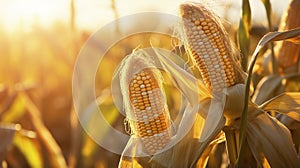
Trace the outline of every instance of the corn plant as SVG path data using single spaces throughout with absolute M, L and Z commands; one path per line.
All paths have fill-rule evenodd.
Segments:
M 265 35 L 259 42 L 252 55 L 246 73 L 243 69 L 248 58 L 248 39 L 245 45 L 243 38 L 239 39 L 240 49 L 244 50 L 245 58 L 241 59 L 240 52 L 235 52 L 235 48 L 224 28 L 219 17 L 202 4 L 198 3 L 182 3 L 180 7 L 180 14 L 182 21 L 180 34 L 184 40 L 183 44 L 190 63 L 177 63 L 183 60 L 176 60 L 173 52 L 153 48 L 153 52 L 143 49 L 135 50 L 123 60 L 115 77 L 117 94 L 122 95 L 117 101 L 118 107 L 126 112 L 128 132 L 131 136 L 120 160 L 119 167 L 205 167 L 211 151 L 216 145 L 225 142 L 230 167 L 299 167 L 300 163 L 299 155 L 295 146 L 299 142 L 294 142 L 290 130 L 277 119 L 268 112 L 275 112 L 284 116 L 288 116 L 299 123 L 300 109 L 300 94 L 296 92 L 286 92 L 276 97 L 266 97 L 259 103 L 250 95 L 260 95 L 261 86 L 253 92 L 251 88 L 252 73 L 259 53 L 264 46 L 272 42 L 285 40 L 295 44 L 299 43 L 300 28 L 285 29 L 280 32 L 272 32 Z M 168 74 L 176 87 L 180 90 L 183 96 L 182 101 L 185 108 L 179 111 L 180 117 L 179 121 L 172 121 L 165 98 L 165 92 L 162 86 L 163 78 L 161 71 Z M 241 28 L 242 36 L 248 38 L 250 8 L 246 8 L 248 16 L 241 20 Z M 202 77 L 195 77 L 190 69 L 185 68 L 190 64 L 196 67 Z M 270 13 L 268 3 L 264 0 L 268 13 Z
M 7 152 L 8 148 L 12 146 L 16 147 L 22 154 L 25 157 L 26 161 L 30 167 L 43 167 L 44 163 L 41 154 L 39 150 L 39 141 L 44 145 L 50 161 L 50 164 L 54 167 L 67 167 L 66 161 L 62 155 L 61 149 L 58 145 L 50 132 L 44 124 L 41 118 L 41 113 L 38 108 L 34 103 L 29 96 L 27 92 L 30 88 L 29 86 L 19 84 L 18 87 L 14 87 L 13 96 L 4 94 L 0 96 L 6 96 L 7 101 L 3 101 L 7 103 L 7 107 L 1 110 L 1 118 L 0 131 L 1 139 L 0 158 L 1 164 L 11 152 Z M 22 117 L 26 115 L 26 114 L 30 117 L 30 122 L 36 130 L 33 131 L 24 129 L 21 124 L 17 124 Z M 11 163 L 13 167 L 14 166 L 22 166 L 22 163 L 18 163 L 17 158 Z M 10 156 L 8 159 L 12 159 Z

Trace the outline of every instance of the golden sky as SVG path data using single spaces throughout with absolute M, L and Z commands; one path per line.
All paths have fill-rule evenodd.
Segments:
M 69 8 L 70 0 L 0 0 L 0 25 L 7 29 L 15 28 L 21 21 L 23 25 L 30 27 L 33 23 L 37 21 L 43 25 L 51 25 L 54 21 L 59 20 L 63 22 L 69 22 Z M 101 26 L 114 20 L 114 15 L 111 9 L 111 0 L 75 0 L 76 12 L 76 23 L 78 27 L 94 31 Z M 176 14 L 178 6 L 181 2 L 185 2 L 185 0 L 116 0 L 117 9 L 120 16 L 123 16 L 139 12 L 152 11 L 158 11 Z M 227 15 L 231 22 L 237 22 L 240 14 L 240 0 L 215 0 L 213 1 L 205 0 L 200 1 L 206 3 L 220 15 Z M 265 19 L 265 14 L 260 0 L 250 0 L 251 4 L 254 10 L 253 13 L 253 18 L 257 18 L 256 22 L 263 22 Z M 280 1 L 272 0 L 273 10 L 274 11 L 279 14 L 284 10 L 290 0 L 282 0 Z M 223 11 L 224 5 L 229 3 L 233 4 L 228 13 Z

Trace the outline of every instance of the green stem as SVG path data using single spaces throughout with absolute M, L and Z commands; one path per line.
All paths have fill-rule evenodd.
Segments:
M 272 41 L 270 44 L 271 49 L 270 47 L 271 51 L 271 57 L 272 67 L 272 71 L 273 75 L 277 75 L 278 71 L 277 70 L 277 63 L 275 57 L 274 47 L 274 43 Z M 268 27 L 270 33 L 272 30 L 272 25 L 271 20 L 268 16 Z
M 272 67 L 272 71 L 273 75 L 277 75 L 278 71 L 277 70 L 277 66 L 275 56 L 274 47 L 274 43 L 271 43 L 270 47 L 271 45 L 271 57 Z
M 240 134 L 240 146 L 238 158 L 237 162 L 236 167 L 241 164 L 241 158 L 243 158 L 243 153 L 245 146 L 244 148 L 246 137 L 247 119 L 248 107 L 250 86 L 252 76 L 252 72 L 257 58 L 259 52 L 264 45 L 270 42 L 275 41 L 285 40 L 288 39 L 293 38 L 300 35 L 300 28 L 295 29 L 283 32 L 273 32 L 269 33 L 262 38 L 259 42 L 253 54 L 249 65 L 248 72 L 248 76 L 246 81 L 244 103 L 244 105 L 241 119 Z
M 268 22 L 268 28 L 269 32 L 270 32 L 274 31 L 272 29 L 272 19 L 271 21 L 272 10 L 271 6 L 270 1 L 265 1 L 264 4 L 266 9 L 266 13 Z M 272 42 L 270 43 L 271 55 L 272 69 L 272 73 L 275 75 L 277 75 L 278 71 L 277 73 L 277 68 L 275 56 L 274 47 L 274 43 Z
M 230 167 L 233 167 L 235 164 L 238 157 L 238 151 L 237 147 L 238 145 L 237 143 L 234 129 L 230 128 L 232 127 L 226 126 L 223 129 L 224 132 L 226 137 L 227 152 L 229 157 L 230 165 Z
M 247 121 L 248 105 L 249 99 L 250 83 L 251 84 L 252 73 L 254 66 L 254 65 L 256 61 L 257 57 L 256 55 L 250 63 L 248 71 L 248 76 L 246 81 L 245 96 L 244 101 L 244 105 L 241 120 L 240 133 L 240 137 L 239 141 L 240 143 L 239 147 L 239 152 L 237 161 L 237 165 L 235 166 L 239 165 L 241 160 L 239 159 L 243 157 L 244 144 L 246 139 L 246 135 Z

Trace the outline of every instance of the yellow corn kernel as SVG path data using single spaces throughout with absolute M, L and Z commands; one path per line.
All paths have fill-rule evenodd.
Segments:
M 220 92 L 223 88 L 235 85 L 235 84 L 244 82 L 244 78 L 242 77 L 242 73 L 236 61 L 233 57 L 233 53 L 228 35 L 226 33 L 223 27 L 219 22 L 217 17 L 212 12 L 208 10 L 200 4 L 188 3 L 183 3 L 180 7 L 181 16 L 183 20 L 183 25 L 188 45 L 188 50 L 197 66 L 202 76 L 203 80 L 205 84 L 210 90 L 214 92 Z
M 277 42 L 277 44 L 275 48 L 275 56 L 277 59 L 279 67 L 284 71 L 285 71 L 285 69 L 291 66 L 296 64 L 298 59 L 299 59 L 300 49 L 300 45 L 291 42 L 285 41 L 279 41 L 281 42 Z M 278 31 L 285 31 L 299 27 L 300 27 L 300 18 L 299 20 L 300 12 L 300 0 L 292 0 L 289 5 L 283 16 L 282 16 Z
M 140 137 L 144 147 L 147 153 L 152 155 L 165 147 L 167 143 L 169 143 L 171 138 L 170 127 L 171 124 L 168 109 L 166 108 L 165 99 L 163 95 L 162 85 L 159 77 L 156 76 L 161 73 L 157 69 L 146 68 L 134 75 L 132 80 L 129 83 L 129 94 L 131 109 L 133 109 L 133 113 L 135 120 L 130 121 L 132 128 L 133 132 L 136 136 Z

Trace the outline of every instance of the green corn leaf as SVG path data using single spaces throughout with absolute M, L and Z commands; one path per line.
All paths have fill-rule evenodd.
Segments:
M 17 132 L 15 135 L 13 143 L 21 152 L 26 159 L 31 168 L 38 168 L 43 167 L 43 160 L 40 152 L 34 142 L 33 139 L 29 138 L 26 136 L 22 135 L 22 133 L 21 132 Z
M 272 30 L 270 29 L 272 25 L 271 18 L 272 10 L 270 0 L 261 0 L 264 5 L 264 6 L 266 10 L 267 18 L 268 22 L 269 30 Z
M 261 0 L 264 5 L 266 12 L 268 23 L 268 27 L 269 31 L 272 31 L 272 22 L 271 17 L 272 13 L 272 9 L 271 5 L 270 0 Z M 274 54 L 274 46 L 272 42 L 270 46 L 271 48 L 271 56 L 272 68 L 272 72 L 275 74 L 277 71 L 277 67 Z
M 245 71 L 246 69 L 248 60 L 250 41 L 250 37 L 249 33 L 251 28 L 251 10 L 249 0 L 243 0 L 242 3 L 242 15 L 239 23 L 238 32 L 238 45 L 240 50 L 243 55 L 242 62 L 242 66 Z
M 99 117 L 99 111 L 97 111 L 98 106 L 91 106 L 86 109 L 90 109 L 80 117 L 84 118 L 84 120 L 83 124 L 85 129 L 88 131 L 88 135 L 85 135 L 82 143 L 81 154 L 81 160 L 77 163 L 82 167 L 89 167 L 93 165 L 89 165 L 94 162 L 94 157 L 93 157 L 96 153 L 99 146 L 97 143 L 102 142 L 102 143 L 110 141 L 115 144 L 116 146 L 118 141 L 112 141 L 109 139 L 107 139 L 107 135 L 111 129 L 110 130 L 110 125 L 113 125 L 116 120 L 120 117 L 118 110 L 114 107 L 113 101 L 111 97 L 109 97 L 111 93 L 108 89 L 104 89 L 104 90 L 100 96 L 96 100 L 99 105 L 100 110 L 101 108 L 101 114 L 103 115 L 103 119 Z M 98 123 L 103 123 L 106 122 L 110 124 L 108 125 L 103 125 L 100 127 L 94 127 L 100 124 Z M 89 108 L 92 107 L 94 108 Z
M 102 95 L 97 98 L 97 102 L 99 105 L 100 110 L 101 108 L 101 112 L 105 120 L 106 121 L 101 121 L 102 119 L 100 120 L 98 112 L 96 108 L 99 108 L 97 107 L 93 107 L 96 109 L 90 109 L 87 113 L 83 114 L 83 118 L 85 119 L 84 125 L 90 135 L 94 138 L 100 141 L 106 141 L 105 139 L 105 135 L 110 131 L 110 127 L 108 126 L 113 125 L 113 124 L 118 118 L 120 116 L 118 111 L 114 106 L 112 98 L 108 96 L 110 96 L 110 91 L 106 89 L 105 90 L 102 94 Z M 95 129 L 95 125 L 99 125 L 99 122 L 106 122 L 110 124 L 108 125 L 104 125 L 101 127 L 96 127 Z
M 48 153 L 48 157 L 50 158 L 51 164 L 55 167 L 59 167 L 63 168 L 67 167 L 66 162 L 62 154 L 62 152 L 59 146 L 50 132 L 44 124 L 41 118 L 41 112 L 38 108 L 30 98 L 25 92 L 20 92 L 19 95 L 21 99 L 25 102 L 27 111 L 30 117 L 32 123 L 36 129 L 36 132 L 38 137 L 45 146 L 46 149 Z M 25 139 L 24 142 L 28 142 Z
M 3 115 L 1 122 L 6 123 L 13 123 L 18 121 L 24 114 L 26 110 L 26 105 L 22 98 L 18 95 L 17 95 L 13 102 L 11 106 Z
M 87 135 L 86 134 L 84 135 L 83 144 L 81 150 L 81 155 L 80 159 L 77 164 L 78 164 L 79 167 L 92 167 L 92 163 L 94 163 L 95 162 L 94 157 L 96 153 L 98 148 L 99 148 L 98 144 L 91 138 Z

